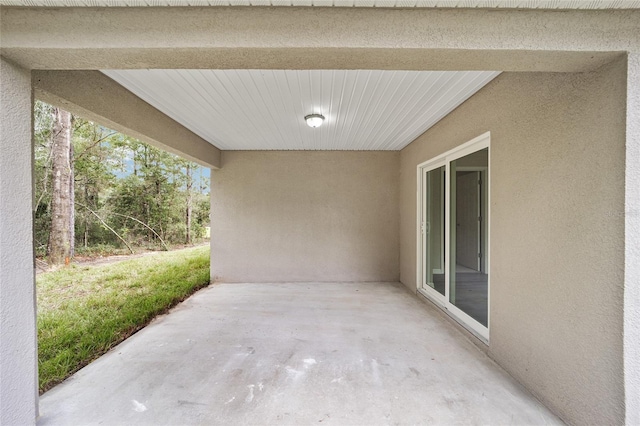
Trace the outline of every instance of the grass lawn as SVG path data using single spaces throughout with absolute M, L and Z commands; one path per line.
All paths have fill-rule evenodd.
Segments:
M 37 275 L 38 344 L 39 386 L 41 393 L 57 384 L 143 327 L 158 315 L 209 283 L 209 246 L 202 246 L 171 252 L 166 252 L 113 264 L 98 266 L 82 266 L 75 265 L 53 272 Z

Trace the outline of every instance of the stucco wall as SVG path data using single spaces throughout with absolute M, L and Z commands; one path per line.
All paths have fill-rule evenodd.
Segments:
M 626 420 L 628 424 L 640 424 L 640 326 L 640 260 L 640 243 L 632 236 L 640 234 L 640 53 L 628 54 L 627 71 L 627 127 L 626 178 L 625 182 L 626 200 L 625 232 L 626 236 L 625 247 L 625 299 L 624 303 L 625 319 L 625 342 L 624 346 L 625 360 Z
M 416 286 L 416 168 L 418 164 L 486 132 L 491 131 L 490 347 L 489 354 L 565 420 L 575 424 L 622 424 L 624 419 L 623 353 L 624 216 L 626 63 L 623 59 L 596 72 L 577 74 L 528 73 L 504 73 L 401 152 L 401 282 L 414 291 Z
M 35 288 L 33 243 L 32 198 L 33 189 L 32 170 L 33 156 L 31 131 L 32 97 L 30 72 L 15 66 L 4 59 L 0 59 L 0 167 L 0 342 L 0 425 L 25 425 L 33 423 L 37 413 L 37 367 L 35 309 Z
M 332 281 L 397 281 L 399 277 L 399 180 L 399 152 L 223 151 L 223 168 L 212 172 L 212 222 L 211 226 L 212 252 L 211 274 L 214 281 L 235 282 Z
M 26 67 L 37 69 L 125 69 L 133 68 L 290 69 L 343 69 L 573 71 L 592 70 L 606 63 L 621 52 L 638 48 L 640 19 L 640 10 L 602 11 L 532 11 L 467 9 L 414 9 L 303 7 L 272 8 L 268 7 L 162 8 L 45 8 L 5 7 L 0 15 L 1 54 Z

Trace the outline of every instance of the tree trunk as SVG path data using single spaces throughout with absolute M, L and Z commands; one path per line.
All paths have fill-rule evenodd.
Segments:
M 71 136 L 71 114 L 55 107 L 54 114 L 52 158 L 53 184 L 51 206 L 51 226 L 48 245 L 48 253 L 49 263 L 57 265 L 68 263 L 72 256 L 73 218 L 73 200 L 72 196 L 74 187 L 72 167 Z
M 84 222 L 84 235 L 83 240 L 85 250 L 88 246 L 89 232 L 89 225 L 88 223 L 89 219 L 87 214 L 83 214 Z M 85 182 L 84 189 L 84 199 L 88 201 L 89 200 L 88 187 L 88 186 Z
M 70 247 L 69 252 L 69 258 L 73 258 L 75 255 L 75 181 L 74 158 L 74 150 L 73 145 L 71 142 L 71 130 L 69 133 L 69 165 L 70 163 L 69 172 L 69 200 L 68 204 L 69 206 L 69 243 Z
M 186 244 L 191 244 L 191 232 L 192 210 L 192 184 L 193 184 L 191 167 L 188 163 L 186 166 L 186 176 L 187 180 L 186 187 L 187 197 L 186 204 Z
M 86 217 L 85 216 L 84 227 L 84 239 L 83 237 L 84 246 L 85 250 L 88 246 L 88 221 Z

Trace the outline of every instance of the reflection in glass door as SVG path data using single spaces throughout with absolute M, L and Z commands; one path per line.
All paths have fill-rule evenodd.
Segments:
M 445 191 L 445 166 L 443 166 L 432 170 L 424 174 L 424 187 L 426 191 L 425 195 L 424 214 L 422 225 L 424 248 L 423 286 L 427 286 L 435 290 L 442 295 L 445 296 L 445 246 L 444 242 L 445 234 L 445 205 L 444 201 Z
M 488 325 L 488 275 L 483 267 L 484 238 L 483 225 L 486 205 L 483 201 L 483 176 L 486 172 L 488 167 L 488 149 L 484 149 L 450 162 L 451 179 L 450 184 L 450 246 L 449 299 L 451 303 L 485 327 Z
M 489 207 L 489 134 L 487 133 L 418 167 L 419 200 L 419 217 L 418 274 L 420 282 L 418 289 L 449 312 L 455 318 L 480 337 L 488 341 L 489 331 Z

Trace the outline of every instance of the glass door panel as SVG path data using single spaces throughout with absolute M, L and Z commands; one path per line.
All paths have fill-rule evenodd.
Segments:
M 424 256 L 423 281 L 423 287 L 427 286 L 435 290 L 442 295 L 445 295 L 445 214 L 445 205 L 444 201 L 445 193 L 445 166 L 430 170 L 424 173 L 424 178 L 423 187 L 425 191 L 423 211 L 423 252 Z
M 486 271 L 484 258 L 487 250 L 486 243 L 486 195 L 485 184 L 488 167 L 488 150 L 486 148 L 450 162 L 449 211 L 450 228 L 449 243 L 449 302 L 487 328 L 488 321 L 488 271 Z

